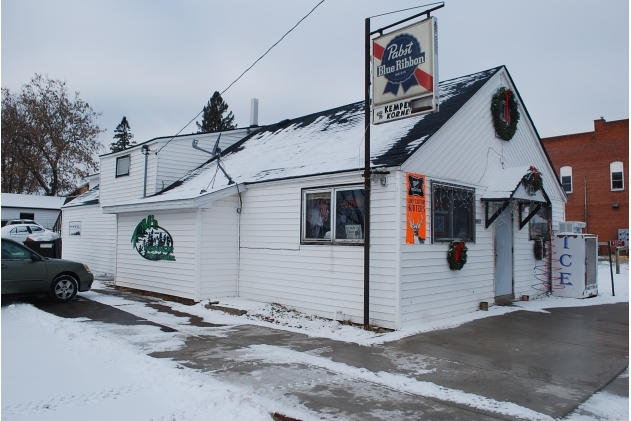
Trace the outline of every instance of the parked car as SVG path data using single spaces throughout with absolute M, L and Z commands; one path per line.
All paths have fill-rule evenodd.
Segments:
M 27 237 L 41 237 L 45 240 L 51 241 L 55 239 L 59 238 L 59 234 L 44 228 L 37 224 L 17 224 L 13 225 L 6 225 L 0 229 L 2 238 L 9 238 L 22 243 L 26 241 Z
M 14 220 L 9 220 L 6 225 L 10 225 L 23 224 L 37 225 L 43 228 L 45 228 L 40 224 L 31 219 L 12 219 Z
M 47 292 L 54 301 L 61 302 L 70 302 L 78 292 L 90 291 L 94 278 L 87 265 L 73 261 L 44 257 L 16 241 L 9 239 L 2 238 L 1 243 L 1 296 L 14 295 L 35 295 Z

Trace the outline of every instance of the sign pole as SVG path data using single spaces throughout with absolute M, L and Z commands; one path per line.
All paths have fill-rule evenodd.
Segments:
M 364 328 L 367 328 L 369 324 L 369 313 L 370 263 L 370 196 L 371 182 L 370 153 L 371 109 L 370 105 L 371 61 L 370 30 L 370 18 L 366 18 L 365 22 L 365 112 L 365 157 L 364 180 Z
M 611 250 L 611 242 L 608 242 L 608 251 L 610 267 L 611 277 L 612 292 L 612 296 L 615 296 L 614 283 L 613 267 L 612 263 Z

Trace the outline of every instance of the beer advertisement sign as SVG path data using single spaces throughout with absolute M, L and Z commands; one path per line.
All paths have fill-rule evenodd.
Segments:
M 410 173 L 406 173 L 406 206 L 407 210 L 406 215 L 406 244 L 425 244 L 426 236 L 426 195 L 425 176 L 420 174 Z
M 373 110 L 373 123 L 377 124 L 408 117 L 420 113 L 437 111 L 438 103 L 437 32 L 437 22 L 434 16 L 421 22 L 379 37 L 373 40 L 373 55 L 372 80 L 373 94 L 372 98 Z

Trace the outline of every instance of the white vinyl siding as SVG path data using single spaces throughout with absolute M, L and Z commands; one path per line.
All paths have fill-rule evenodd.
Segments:
M 195 300 L 196 288 L 196 260 L 198 251 L 196 245 L 196 211 L 180 211 L 176 212 L 157 212 L 153 214 L 159 226 L 172 235 L 175 261 L 161 260 L 147 260 L 138 253 L 131 242 L 132 236 L 136 227 L 149 214 L 141 213 L 120 214 L 118 218 L 117 252 L 116 259 L 117 268 L 116 275 L 116 285 L 171 295 Z
M 353 186 L 363 181 L 358 174 L 308 178 L 270 184 L 251 185 L 243 196 L 244 205 L 241 216 L 241 250 L 239 280 L 239 296 L 269 302 L 277 302 L 308 313 L 330 318 L 336 310 L 342 310 L 346 318 L 363 323 L 363 245 L 301 245 L 301 197 L 303 188 L 315 188 L 327 186 Z M 375 186 L 372 192 L 372 203 L 370 319 L 383 326 L 394 327 L 396 302 L 396 248 L 394 242 L 394 183 L 389 187 Z
M 212 150 L 218 133 L 198 134 L 177 137 L 169 142 L 169 138 L 162 138 L 116 153 L 101 156 L 101 170 L 100 175 L 101 189 L 100 198 L 101 206 L 107 206 L 142 198 L 144 185 L 145 171 L 145 157 L 141 150 L 144 145 L 150 149 L 146 157 L 147 167 L 146 196 L 150 196 L 167 187 L 210 159 L 211 155 L 192 148 L 192 140 L 197 138 L 199 147 L 208 150 Z M 240 129 L 221 134 L 220 146 L 224 150 L 247 135 L 250 129 Z M 116 159 L 126 155 L 130 155 L 130 170 L 128 176 L 116 177 Z M 156 155 L 157 150 L 161 151 Z
M 46 209 L 24 208 L 16 208 L 2 207 L 2 220 L 7 220 L 20 219 L 20 213 L 32 213 L 34 216 L 34 221 L 48 229 L 52 229 L 61 211 L 57 209 Z
M 93 273 L 113 275 L 116 271 L 115 264 L 116 215 L 108 214 L 103 214 L 99 204 L 72 207 L 63 209 L 62 228 L 62 258 L 87 264 Z M 70 222 L 79 222 L 81 226 L 81 236 L 69 235 L 69 226 Z
M 552 202 L 553 221 L 558 225 L 559 217 L 564 214 L 564 196 L 551 166 L 524 109 L 520 106 L 521 116 L 515 136 L 509 142 L 496 138 L 490 111 L 490 102 L 493 95 L 501 85 L 513 88 L 504 72 L 500 72 L 484 86 L 415 154 L 402 167 L 402 171 L 424 174 L 429 181 L 445 182 L 475 188 L 476 196 L 476 207 L 475 216 L 481 223 L 475 225 L 475 242 L 465 242 L 468 249 L 466 265 L 459 271 L 450 271 L 447 260 L 448 244 L 405 245 L 405 193 L 401 199 L 400 208 L 402 221 L 399 236 L 401 242 L 401 326 L 435 320 L 476 311 L 481 301 L 494 302 L 494 285 L 495 269 L 493 225 L 486 230 L 484 224 L 485 216 L 484 205 L 480 200 L 490 182 L 505 168 L 534 165 L 539 171 L 544 179 L 544 187 Z M 514 265 L 515 283 L 515 295 L 530 290 L 529 295 L 534 295 L 531 288 L 537 281 L 533 272 L 534 256 Z M 533 241 L 528 241 L 527 227 L 520 231 L 516 220 L 514 230 L 515 253 L 514 261 L 532 254 Z M 431 232 L 431 201 L 427 201 L 427 232 Z M 404 182 L 401 188 L 405 191 Z
M 238 197 L 228 197 L 212 203 L 212 208 L 202 210 L 201 246 L 200 279 L 201 284 L 200 293 L 200 299 L 237 296 L 238 231 L 238 216 L 237 209 L 239 205 Z

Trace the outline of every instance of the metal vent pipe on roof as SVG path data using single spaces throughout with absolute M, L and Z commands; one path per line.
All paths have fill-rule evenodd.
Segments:
M 259 100 L 255 98 L 251 99 L 250 121 L 250 127 L 257 127 L 258 125 L 258 106 Z

